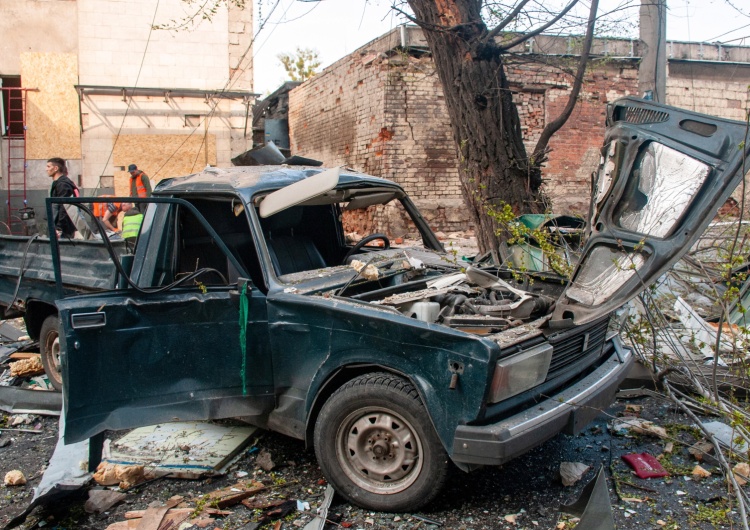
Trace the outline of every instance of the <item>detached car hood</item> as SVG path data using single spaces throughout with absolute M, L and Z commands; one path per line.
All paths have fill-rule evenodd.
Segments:
M 633 98 L 623 98 L 609 107 L 606 134 L 599 168 L 595 175 L 587 238 L 582 257 L 573 274 L 571 283 L 558 300 L 550 322 L 550 326 L 565 327 L 590 322 L 615 309 L 634 297 L 654 281 L 684 255 L 705 229 L 741 180 L 749 150 L 746 141 L 746 123 L 712 117 Z

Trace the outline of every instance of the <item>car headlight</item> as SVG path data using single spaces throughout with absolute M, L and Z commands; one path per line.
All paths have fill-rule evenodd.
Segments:
M 546 378 L 552 357 L 553 347 L 549 344 L 541 344 L 532 348 L 497 361 L 491 384 L 489 399 L 489 403 L 496 403 L 518 394 L 542 383 Z

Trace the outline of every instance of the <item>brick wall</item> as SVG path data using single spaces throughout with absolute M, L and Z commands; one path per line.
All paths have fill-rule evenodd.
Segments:
M 430 58 L 423 47 L 412 48 L 409 54 L 396 50 L 400 42 L 398 30 L 394 30 L 334 64 L 290 93 L 289 120 L 293 153 L 322 160 L 325 165 L 344 165 L 398 182 L 408 191 L 434 229 L 448 231 L 467 229 L 470 223 L 460 191 L 456 153 L 441 87 Z M 553 210 L 557 213 L 585 214 L 588 209 L 591 174 L 597 167 L 604 130 L 607 104 L 622 96 L 637 94 L 638 57 L 598 58 L 591 60 L 576 108 L 566 124 L 551 140 L 549 160 L 543 170 L 546 191 L 553 201 Z M 562 71 L 576 66 L 577 57 L 533 55 L 508 60 L 506 69 L 522 123 L 522 131 L 527 150 L 532 149 L 545 124 L 558 116 L 567 103 L 573 78 Z M 670 62 L 668 84 L 668 103 L 728 118 L 742 119 L 747 102 L 747 87 L 750 82 L 750 65 L 689 63 Z M 410 30 L 410 43 L 415 41 L 414 31 Z
M 584 214 L 588 211 L 591 174 L 596 168 L 600 159 L 599 151 L 604 134 L 607 104 L 620 97 L 637 93 L 637 73 L 635 61 L 630 60 L 593 61 L 586 72 L 583 86 L 572 115 L 560 131 L 554 135 L 549 144 L 550 151 L 549 160 L 543 170 L 545 188 L 552 201 L 554 212 L 564 214 Z M 544 76 L 551 85 L 546 91 L 545 102 L 546 106 L 545 123 L 557 117 L 567 104 L 572 82 L 570 77 L 561 73 L 553 65 L 545 66 L 525 63 L 518 66 L 511 79 L 521 79 L 532 70 L 536 78 Z M 541 131 L 540 124 L 533 124 L 534 131 Z

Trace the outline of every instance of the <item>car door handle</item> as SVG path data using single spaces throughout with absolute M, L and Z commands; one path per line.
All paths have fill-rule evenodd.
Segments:
M 102 327 L 106 325 L 106 313 L 102 312 L 96 312 L 92 313 L 87 313 L 71 314 L 71 327 L 74 329 L 82 329 Z

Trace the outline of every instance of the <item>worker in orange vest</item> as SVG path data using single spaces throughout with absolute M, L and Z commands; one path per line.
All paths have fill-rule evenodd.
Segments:
M 137 168 L 136 164 L 130 164 L 128 167 L 128 171 L 131 175 L 130 186 L 130 196 L 144 198 L 151 196 L 152 190 L 149 178 L 145 173 Z M 146 204 L 136 204 L 136 206 L 141 213 L 145 212 Z
M 121 212 L 125 212 L 130 209 L 129 206 L 126 210 L 125 205 L 130 203 L 105 202 L 107 203 L 93 203 L 93 212 L 96 217 L 100 219 L 102 223 L 108 231 L 116 232 L 120 231 L 117 226 L 118 217 Z M 99 197 L 109 197 L 112 195 L 102 195 Z

